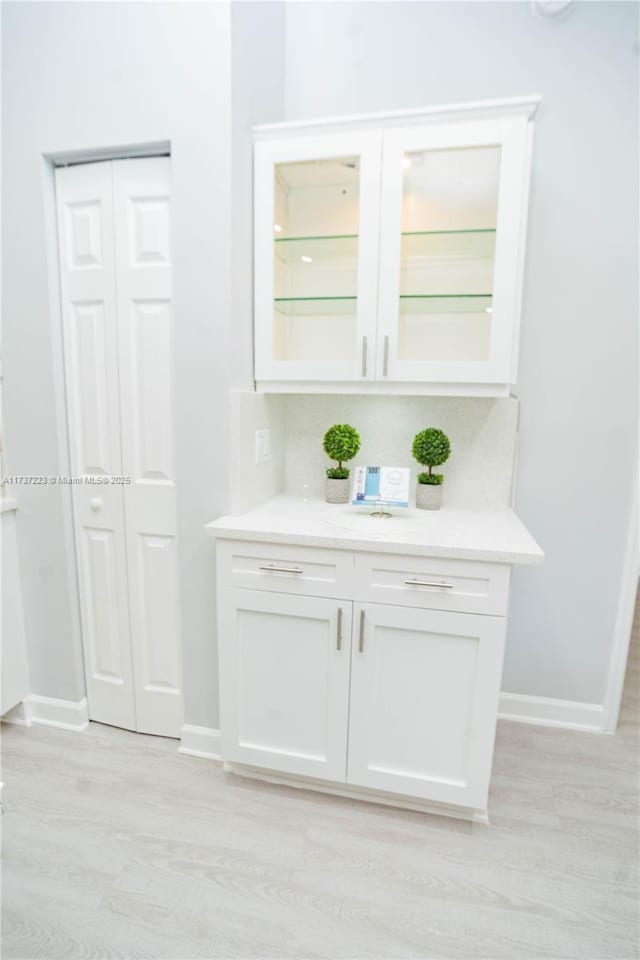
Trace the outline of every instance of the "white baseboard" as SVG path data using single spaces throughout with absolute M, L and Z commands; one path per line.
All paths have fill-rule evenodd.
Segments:
M 604 709 L 602 705 L 542 697 L 508 693 L 500 693 L 498 719 L 531 724 L 602 733 L 604 726 Z
M 563 700 L 507 693 L 501 693 L 498 713 L 500 719 L 536 725 L 555 727 L 603 733 L 603 707 L 597 704 L 579 703 Z M 185 724 L 181 729 L 181 738 L 178 752 L 182 754 L 207 759 L 220 760 L 220 730 Z
M 185 724 L 181 729 L 181 741 L 177 752 L 187 755 L 209 759 L 220 760 L 220 733 L 217 729 Z
M 603 725 L 604 732 L 614 733 L 617 727 L 624 686 L 625 676 L 635 609 L 638 580 L 640 573 L 639 513 L 640 507 L 638 499 L 638 477 L 634 483 L 634 497 L 629 528 L 629 533 L 622 573 L 622 579 L 605 693 Z
M 2 715 L 2 722 L 16 725 L 27 726 L 31 726 L 32 721 L 30 711 L 25 700 Z
M 45 697 L 39 695 L 29 694 L 24 701 L 2 717 L 3 721 L 20 725 L 29 726 L 36 724 L 56 727 L 79 732 L 87 728 L 89 721 L 87 700 L 74 701 Z
M 614 732 L 605 728 L 604 705 L 577 702 L 519 694 L 500 693 L 498 719 L 537 725 L 548 726 L 594 732 Z M 2 717 L 3 722 L 26 726 L 36 724 L 52 726 L 82 732 L 89 724 L 87 699 L 78 702 L 30 695 Z M 179 753 L 207 759 L 220 760 L 220 730 L 186 724 L 181 727 Z

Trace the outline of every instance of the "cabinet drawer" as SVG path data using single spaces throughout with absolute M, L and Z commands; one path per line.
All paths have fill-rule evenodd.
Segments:
M 496 615 L 505 615 L 507 611 L 510 569 L 509 565 L 422 557 L 413 557 L 362 553 L 355 556 L 355 600 L 433 609 Z
M 286 593 L 351 599 L 353 587 L 353 552 L 327 549 L 245 541 L 219 541 L 217 550 L 218 580 L 222 585 Z

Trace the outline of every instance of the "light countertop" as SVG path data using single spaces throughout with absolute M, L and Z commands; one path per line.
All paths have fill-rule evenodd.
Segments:
M 281 495 L 239 516 L 224 516 L 206 525 L 207 533 L 216 538 L 293 544 L 385 553 L 403 552 L 422 556 L 443 557 L 515 564 L 540 564 L 544 558 L 543 552 L 514 512 L 509 509 L 481 510 L 466 510 L 444 507 L 438 511 L 392 508 L 392 517 L 384 520 L 371 517 L 372 506 L 329 505 L 322 500 Z

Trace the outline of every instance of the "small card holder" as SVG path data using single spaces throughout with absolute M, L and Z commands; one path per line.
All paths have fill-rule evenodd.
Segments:
M 388 512 L 384 511 L 382 507 L 409 507 L 410 469 L 400 467 L 366 466 L 355 467 L 352 497 L 352 504 L 358 506 L 375 506 L 378 510 L 372 515 L 377 516 L 389 516 Z

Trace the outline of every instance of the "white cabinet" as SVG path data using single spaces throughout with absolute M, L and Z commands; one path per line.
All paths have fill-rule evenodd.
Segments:
M 483 809 L 486 803 L 493 748 L 504 639 L 504 618 L 395 607 L 385 604 L 357 604 L 355 612 L 357 635 L 352 658 L 349 740 L 348 783 L 459 806 Z
M 463 108 L 318 123 L 257 128 L 255 150 L 255 376 L 259 389 L 271 391 L 434 393 L 502 396 L 516 379 L 518 336 L 533 117 L 537 98 Z
M 259 142 L 255 148 L 255 332 L 256 378 L 261 381 L 346 381 L 371 380 L 374 372 L 375 324 L 377 297 L 378 236 L 380 191 L 381 131 L 356 132 Z
M 351 619 L 351 604 L 341 604 L 331 599 L 225 588 L 219 599 L 222 750 L 226 760 L 329 780 L 344 780 L 346 767 Z
M 222 756 L 233 770 L 284 778 L 308 778 L 310 785 L 325 783 L 325 789 L 404 805 L 438 804 L 452 810 L 486 810 L 503 656 L 509 576 L 508 565 L 367 553 L 290 545 L 218 540 L 218 595 Z M 305 583 L 311 585 L 307 595 L 286 592 L 288 585 Z M 395 596 L 395 603 L 361 601 L 378 588 L 380 600 Z M 467 611 L 490 610 L 495 616 Z
M 423 127 L 405 127 L 384 132 L 380 262 L 391 267 L 380 271 L 380 293 L 377 376 L 392 381 L 504 384 L 516 379 L 512 366 L 512 352 L 519 319 L 519 260 L 528 176 L 528 123 L 523 117 Z

